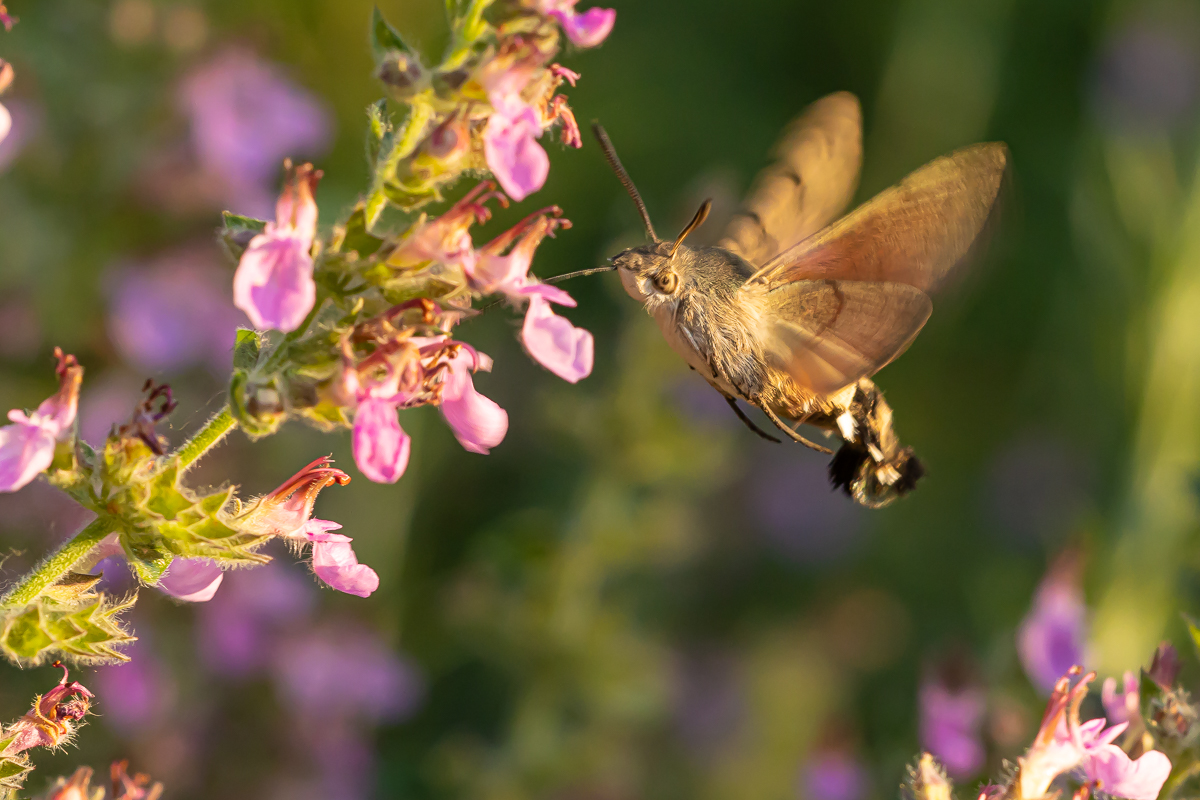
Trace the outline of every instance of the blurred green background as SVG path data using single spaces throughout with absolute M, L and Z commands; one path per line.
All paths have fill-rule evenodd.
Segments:
M 758 441 L 668 349 L 651 321 L 609 275 L 576 282 L 573 321 L 596 333 L 596 371 L 574 387 L 541 370 L 521 353 L 514 316 L 496 312 L 463 325 L 458 334 L 496 359 L 477 387 L 510 412 L 509 438 L 487 458 L 463 452 L 431 408 L 404 414 L 415 456 L 399 485 L 373 485 L 354 470 L 347 435 L 324 436 L 297 425 L 252 446 L 239 433 L 206 461 L 198 479 L 265 493 L 310 460 L 331 451 L 356 480 L 321 497 L 318 516 L 339 521 L 383 583 L 368 601 L 319 591 L 290 554 L 279 551 L 280 601 L 248 622 L 237 608 L 180 607 L 145 589 L 132 620 L 141 639 L 131 666 L 77 672 L 98 693 L 97 716 L 70 750 L 40 757 L 30 790 L 77 764 L 127 757 L 180 798 L 701 798 L 851 800 L 892 796 L 918 741 L 918 687 L 951 663 L 987 698 L 978 731 L 993 775 L 1031 739 L 1042 701 L 1018 662 L 1013 636 L 1049 563 L 1068 546 L 1082 553 L 1089 618 L 1087 665 L 1106 677 L 1142 664 L 1160 638 L 1179 634 L 1177 611 L 1200 611 L 1194 498 L 1200 418 L 1200 10 L 1194 2 L 1083 2 L 1079 0 L 744 0 L 615 0 L 617 27 L 603 47 L 559 58 L 584 76 L 569 98 L 580 121 L 603 120 L 661 231 L 681 227 L 704 196 L 728 210 L 746 188 L 781 128 L 811 100 L 843 88 L 861 97 L 866 125 L 862 201 L 937 155 L 983 139 L 1010 144 L 1014 179 L 1002 226 L 973 280 L 936 304 L 934 317 L 910 351 L 876 378 L 930 474 L 911 497 L 872 513 L 829 491 L 820 455 Z M 311 96 L 330 126 L 307 153 L 326 174 L 318 199 L 328 227 L 365 186 L 364 108 L 381 94 L 370 73 L 367 0 L 13 0 L 20 24 L 0 42 L 18 77 L 4 100 L 26 132 L 0 154 L 0 408 L 34 406 L 52 390 L 52 346 L 76 353 L 86 368 L 82 420 L 100 433 L 127 414 L 144 378 L 169 380 L 181 402 L 167 435 L 177 442 L 223 402 L 221 354 L 150 369 L 120 345 L 120 314 L 156 309 L 162 295 L 128 295 L 129 279 L 188 259 L 228 297 L 233 265 L 221 260 L 213 235 L 226 199 L 196 174 L 181 86 L 194 71 L 232 51 L 255 55 Z M 640 239 L 637 217 L 592 141 L 572 152 L 546 139 L 553 163 L 547 187 L 482 230 L 487 237 L 540 205 L 559 204 L 575 226 L 540 248 L 533 269 L 541 277 L 591 266 Z M 81 520 L 55 491 L 36 485 L 0 501 L 6 579 L 75 530 Z M 433 57 L 447 39 L 438 0 L 380 0 L 391 23 Z M 0 719 L 15 718 L 56 673 L 0 667 Z M 235 675 L 222 668 L 217 638 L 241 624 L 265 651 Z M 256 594 L 255 573 L 237 573 L 221 592 Z M 813 777 L 830 763 L 846 765 L 837 781 Z M 111 592 L 135 588 L 113 567 Z

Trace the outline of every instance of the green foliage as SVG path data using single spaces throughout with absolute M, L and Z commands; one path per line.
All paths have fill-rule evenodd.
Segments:
M 119 616 L 134 605 L 134 595 L 119 601 L 111 600 L 102 593 L 87 592 L 71 603 L 61 603 L 49 597 L 42 597 L 24 608 L 0 612 L 0 650 L 8 659 L 24 666 L 31 666 L 53 659 L 93 662 L 126 661 L 127 657 L 119 651 L 120 646 L 135 640 L 122 625 Z

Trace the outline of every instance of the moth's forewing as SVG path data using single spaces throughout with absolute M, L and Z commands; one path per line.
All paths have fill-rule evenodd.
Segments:
M 717 246 L 733 251 L 757 266 L 818 231 L 844 210 L 851 200 L 857 185 L 862 155 L 861 110 L 857 98 L 848 92 L 839 92 L 816 101 L 788 126 L 772 154 L 777 160 L 757 177 L 743 208 L 729 224 Z
M 999 142 L 968 147 L 931 162 L 815 236 L 773 257 L 746 284 L 764 283 L 771 288 L 794 281 L 828 279 L 904 283 L 927 292 L 935 290 L 963 262 L 992 213 L 1004 179 L 1008 161 L 1008 148 Z
M 820 395 L 829 395 L 861 378 L 872 375 L 903 352 L 919 332 L 933 309 L 928 296 L 919 289 L 902 283 L 822 280 L 792 282 L 766 293 L 765 302 L 768 313 L 763 315 L 763 336 L 772 365 L 788 374 L 796 383 Z

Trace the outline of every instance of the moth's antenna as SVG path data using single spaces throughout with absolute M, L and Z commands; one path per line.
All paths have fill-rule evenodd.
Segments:
M 646 207 L 639 192 L 621 163 L 611 142 L 605 130 L 598 122 L 594 122 L 592 126 L 593 132 L 599 143 L 610 166 L 635 204 L 642 218 L 648 235 L 653 241 L 658 242 L 659 240 L 655 232 Z
M 711 209 L 712 203 L 712 199 L 706 199 L 702 204 L 692 219 L 679 235 L 673 244 L 669 256 L 673 256 L 686 237 L 704 222 L 708 215 Z
M 616 266 L 610 265 L 608 266 L 586 269 L 559 275 L 545 279 L 541 282 L 548 284 L 555 284 L 565 280 L 615 270 Z

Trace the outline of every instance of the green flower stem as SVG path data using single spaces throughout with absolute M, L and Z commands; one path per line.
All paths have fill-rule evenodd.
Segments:
M 99 517 L 63 545 L 40 565 L 9 590 L 0 600 L 0 608 L 15 608 L 27 605 L 35 600 L 48 588 L 57 582 L 106 537 L 119 527 L 116 518 L 104 515 Z
M 206 452 L 219 443 L 222 438 L 238 424 L 233 417 L 227 404 L 198 432 L 177 451 L 178 462 L 181 470 L 185 469 L 203 456 Z
M 399 134 L 391 151 L 385 160 L 377 168 L 373 186 L 365 204 L 365 218 L 367 230 L 371 230 L 386 207 L 388 201 L 384 188 L 385 183 L 393 177 L 400 162 L 414 152 L 433 116 L 433 110 L 427 102 L 416 102 L 410 106 L 410 113 L 404 124 L 403 132 Z

